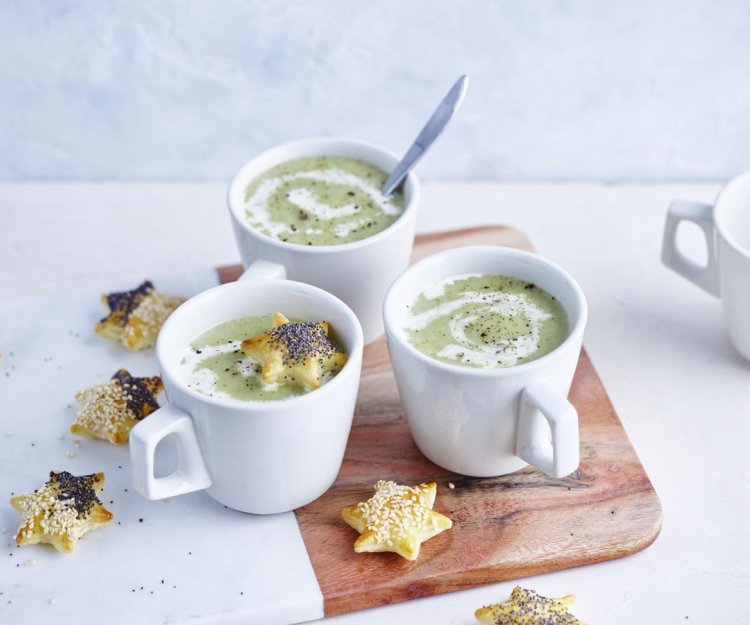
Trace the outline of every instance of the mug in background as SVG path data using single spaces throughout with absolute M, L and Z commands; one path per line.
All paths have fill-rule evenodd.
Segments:
M 313 286 L 290 281 L 275 280 L 225 284 L 198 294 L 179 307 L 166 321 L 158 337 L 156 354 L 169 403 L 135 426 L 129 436 L 135 488 L 148 499 L 161 499 L 202 489 L 220 503 L 240 511 L 263 514 L 288 511 L 306 504 L 323 494 L 335 480 L 342 461 L 351 425 L 359 383 L 363 344 L 361 327 L 353 312 L 337 298 Z M 348 361 L 339 373 L 328 382 L 312 392 L 286 399 L 273 401 L 245 401 L 209 397 L 190 388 L 180 376 L 179 361 L 186 347 L 203 332 L 220 323 L 237 318 L 267 314 L 280 311 L 292 318 L 327 321 L 348 355 Z M 159 441 L 174 434 L 179 451 L 177 468 L 166 477 L 155 477 L 154 458 Z
M 734 346 L 745 358 L 750 359 L 750 171 L 733 178 L 722 190 L 713 205 L 677 200 L 670 205 L 665 225 L 662 252 L 662 260 L 665 265 L 713 295 L 721 298 L 728 332 Z M 708 254 L 707 266 L 700 266 L 680 252 L 676 245 L 676 232 L 681 221 L 691 221 L 702 229 L 706 239 Z
M 260 154 L 241 168 L 231 181 L 228 192 L 228 205 L 245 272 L 240 279 L 271 278 L 285 278 L 314 285 L 335 295 L 349 305 L 361 322 L 365 343 L 373 342 L 383 334 L 381 310 L 384 296 L 391 283 L 409 265 L 420 193 L 418 180 L 412 171 L 403 182 L 404 210 L 400 217 L 386 229 L 360 241 L 328 246 L 306 246 L 277 240 L 256 230 L 246 221 L 244 194 L 249 183 L 270 168 L 296 158 L 315 156 L 333 156 L 357 158 L 391 173 L 399 161 L 392 153 L 369 144 L 351 140 L 330 138 L 307 140 L 284 144 Z
M 567 273 L 552 263 L 531 253 L 496 246 L 477 246 L 454 249 L 431 256 L 415 264 L 396 280 L 386 295 L 383 311 L 389 352 L 399 391 L 414 440 L 425 456 L 443 468 L 469 476 L 484 477 L 504 475 L 530 464 L 555 477 L 562 477 L 574 471 L 579 463 L 578 413 L 567 399 L 580 352 L 587 315 L 587 305 L 580 287 Z M 424 289 L 449 277 L 470 273 L 501 274 L 534 283 L 558 299 L 569 317 L 569 333 L 565 341 L 552 352 L 536 360 L 506 368 L 482 369 L 443 363 L 422 353 L 409 343 L 405 327 L 407 309 Z

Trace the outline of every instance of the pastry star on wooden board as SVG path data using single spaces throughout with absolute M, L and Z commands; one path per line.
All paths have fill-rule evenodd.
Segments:
M 138 350 L 153 347 L 161 327 L 172 312 L 187 299 L 183 297 L 166 295 L 156 290 L 151 282 L 147 280 L 131 291 L 109 293 L 101 297 L 102 303 L 109 308 L 109 314 L 96 325 L 95 332 L 102 337 L 118 342 L 129 350 Z
M 536 592 L 516 586 L 513 590 L 508 600 L 502 603 L 480 608 L 475 612 L 475 616 L 481 625 L 582 625 L 584 624 L 567 610 L 574 600 L 574 595 L 567 595 L 559 599 L 543 597 Z
M 22 516 L 22 523 L 16 535 L 16 542 L 20 546 L 42 543 L 52 544 L 59 552 L 71 552 L 79 539 L 86 533 L 109 523 L 113 517 L 112 513 L 105 509 L 97 496 L 104 483 L 104 474 L 100 472 L 95 474 L 80 476 L 75 476 L 66 471 L 51 471 L 49 480 L 43 487 L 32 493 L 27 493 L 13 497 L 9 502 Z
M 277 312 L 274 316 L 273 330 L 242 341 L 241 347 L 243 352 L 262 365 L 261 378 L 265 383 L 284 383 L 297 384 L 308 390 L 319 388 L 326 376 L 338 372 L 347 361 L 347 356 L 336 348 L 328 337 L 330 325 L 326 322 L 291 322 L 282 314 Z
M 375 494 L 368 500 L 342 510 L 342 519 L 361 534 L 354 546 L 355 552 L 394 552 L 409 560 L 415 560 L 419 554 L 421 543 L 452 527 L 451 519 L 433 510 L 437 487 L 436 482 L 414 486 L 400 485 L 392 481 L 379 480 L 375 486 Z
M 132 377 L 126 369 L 120 369 L 109 381 L 78 392 L 75 396 L 80 408 L 75 421 L 69 430 L 74 434 L 107 440 L 114 444 L 122 444 L 128 441 L 130 430 L 141 420 L 159 408 L 155 396 L 164 389 L 160 376 L 146 377 Z

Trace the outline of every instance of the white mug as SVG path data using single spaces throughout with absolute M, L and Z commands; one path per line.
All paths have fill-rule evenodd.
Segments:
M 420 190 L 418 181 L 413 172 L 408 174 L 404 182 L 404 210 L 400 217 L 386 229 L 362 240 L 338 245 L 320 246 L 307 246 L 281 241 L 261 233 L 248 223 L 245 214 L 244 194 L 249 183 L 270 168 L 292 159 L 313 156 L 342 156 L 361 159 L 390 173 L 399 161 L 393 154 L 370 144 L 351 140 L 330 138 L 307 140 L 284 144 L 260 154 L 241 168 L 231 181 L 228 192 L 228 205 L 245 272 L 240 279 L 257 278 L 286 278 L 315 285 L 337 296 L 351 307 L 362 324 L 365 343 L 373 342 L 383 334 L 381 310 L 383 298 L 392 281 L 408 266 L 412 248 Z
M 200 293 L 179 307 L 164 324 L 157 340 L 156 354 L 169 403 L 140 422 L 130 432 L 130 446 L 135 488 L 148 499 L 160 499 L 203 489 L 217 501 L 231 508 L 250 513 L 267 514 L 288 511 L 309 503 L 328 489 L 335 479 L 342 461 L 352 421 L 360 377 L 363 343 L 361 327 L 354 313 L 340 300 L 316 287 L 292 281 L 258 281 L 226 284 Z M 328 321 L 348 355 L 348 360 L 340 372 L 320 388 L 306 394 L 276 401 L 247 401 L 209 397 L 190 388 L 179 373 L 179 361 L 186 347 L 203 332 L 222 322 L 243 317 L 269 314 L 278 311 L 292 318 Z M 179 453 L 177 468 L 164 478 L 154 475 L 155 454 L 158 443 L 169 435 L 175 435 Z
M 745 358 L 750 359 L 750 171 L 733 178 L 722 190 L 713 205 L 677 200 L 670 205 L 665 225 L 662 252 L 662 260 L 665 265 L 713 295 L 721 298 L 728 332 L 734 346 Z M 691 221 L 702 229 L 706 239 L 708 255 L 707 266 L 702 266 L 688 258 L 676 248 L 676 232 L 681 221 Z
M 567 397 L 579 357 L 587 314 L 587 304 L 581 289 L 569 275 L 551 262 L 527 252 L 495 245 L 458 248 L 430 256 L 415 264 L 396 280 L 386 295 L 383 309 L 388 348 L 399 392 L 414 440 L 426 457 L 443 468 L 468 476 L 487 477 L 508 474 L 530 464 L 555 477 L 567 476 L 577 468 L 579 461 L 578 415 Z M 444 363 L 422 353 L 409 343 L 406 331 L 407 309 L 426 288 L 447 278 L 470 273 L 501 274 L 534 283 L 558 299 L 566 312 L 570 328 L 566 340 L 552 352 L 535 360 L 506 368 L 482 369 Z

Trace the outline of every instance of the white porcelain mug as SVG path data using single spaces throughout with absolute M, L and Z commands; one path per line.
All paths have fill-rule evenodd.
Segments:
M 496 246 L 474 246 L 454 249 L 428 257 L 415 264 L 396 280 L 386 295 L 383 310 L 388 348 L 399 392 L 414 440 L 426 457 L 443 468 L 468 476 L 487 477 L 508 474 L 530 464 L 555 477 L 567 476 L 577 468 L 579 461 L 578 413 L 567 398 L 579 357 L 587 314 L 587 304 L 580 287 L 565 271 L 545 259 L 527 252 Z M 506 368 L 482 369 L 444 363 L 422 353 L 409 343 L 406 331 L 407 309 L 426 288 L 452 276 L 478 273 L 501 274 L 534 283 L 558 299 L 569 317 L 569 335 L 559 347 L 539 359 Z
M 382 336 L 383 328 L 381 312 L 384 295 L 392 282 L 408 265 L 411 255 L 420 190 L 418 181 L 413 172 L 408 174 L 404 182 L 404 210 L 400 217 L 386 229 L 362 240 L 338 245 L 308 246 L 281 241 L 261 233 L 248 223 L 245 214 L 245 190 L 251 181 L 272 167 L 292 159 L 313 156 L 339 156 L 356 158 L 374 165 L 390 174 L 399 160 L 388 151 L 366 143 L 346 139 L 324 138 L 287 143 L 264 152 L 243 166 L 231 181 L 228 192 L 228 205 L 245 272 L 241 279 L 286 278 L 315 285 L 337 296 L 351 307 L 362 324 L 365 343 L 369 343 Z
M 203 489 L 218 502 L 240 511 L 263 514 L 288 511 L 309 503 L 328 489 L 335 479 L 341 464 L 351 426 L 359 383 L 363 344 L 361 327 L 354 313 L 340 300 L 316 287 L 292 281 L 258 281 L 226 284 L 200 293 L 179 307 L 166 321 L 158 337 L 156 354 L 169 403 L 138 423 L 130 433 L 130 451 L 134 472 L 134 487 L 148 499 L 160 499 Z M 272 313 L 278 311 L 293 318 L 328 321 L 348 356 L 348 361 L 339 373 L 323 386 L 306 394 L 276 401 L 247 401 L 209 397 L 190 388 L 179 373 L 179 360 L 189 344 L 207 329 L 227 320 Z M 177 440 L 178 460 L 176 470 L 164 477 L 155 477 L 154 470 L 156 449 L 160 441 L 171 435 Z
M 665 265 L 711 294 L 721 298 L 728 332 L 734 346 L 745 358 L 750 359 L 750 171 L 733 178 L 722 190 L 713 205 L 676 199 L 670 206 L 665 225 L 662 252 L 662 260 Z M 702 229 L 706 239 L 708 258 L 707 265 L 703 267 L 677 250 L 676 241 L 677 228 L 682 221 L 694 222 Z

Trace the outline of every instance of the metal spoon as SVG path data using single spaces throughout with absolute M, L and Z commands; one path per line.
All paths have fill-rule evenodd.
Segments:
M 387 197 L 392 194 L 408 173 L 422 157 L 445 128 L 460 106 L 462 102 L 468 86 L 468 75 L 462 75 L 451 88 L 421 131 L 402 159 L 395 168 L 382 188 L 383 195 Z

